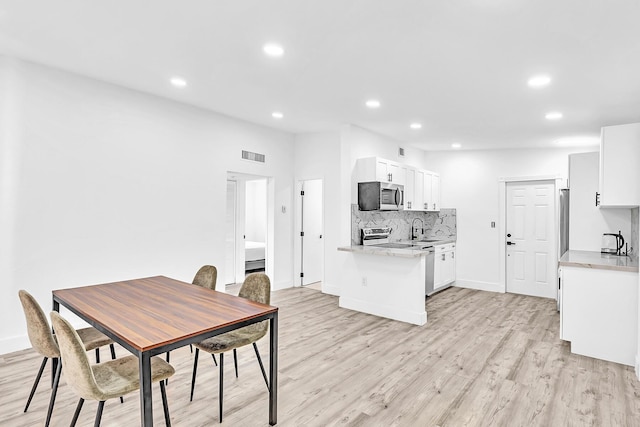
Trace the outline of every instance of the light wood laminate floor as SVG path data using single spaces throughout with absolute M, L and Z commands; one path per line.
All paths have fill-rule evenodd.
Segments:
M 427 304 L 428 324 L 420 327 L 338 308 L 337 298 L 310 289 L 294 288 L 273 292 L 272 303 L 280 307 L 280 341 L 278 426 L 285 426 L 635 426 L 640 425 L 640 385 L 631 367 L 570 354 L 569 344 L 558 340 L 559 317 L 554 300 L 453 288 L 429 298 Z M 173 426 L 214 426 L 218 424 L 217 397 L 218 372 L 209 356 L 201 354 L 194 402 L 188 400 L 193 356 L 187 347 L 171 352 L 171 361 L 177 372 L 168 385 L 168 397 Z M 39 426 L 43 424 L 49 396 L 50 372 L 48 367 L 28 413 L 21 413 L 41 359 L 31 349 L 0 356 L 0 426 Z M 227 356 L 225 365 L 224 426 L 268 426 L 267 391 L 251 347 L 239 349 L 239 379 L 234 378 L 232 358 Z M 139 426 L 139 394 L 125 396 L 124 405 L 115 400 L 106 402 L 102 426 Z M 67 426 L 72 417 L 77 399 L 62 378 L 52 425 Z M 86 402 L 78 426 L 92 426 L 97 403 Z M 159 388 L 153 385 L 155 425 L 164 426 Z M 258 343 L 266 365 L 268 356 L 268 338 Z M 123 348 L 117 348 L 119 357 L 128 354 Z

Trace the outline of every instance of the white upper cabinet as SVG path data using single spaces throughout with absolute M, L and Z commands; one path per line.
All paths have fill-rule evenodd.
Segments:
M 404 186 L 404 209 L 414 211 L 440 211 L 440 177 L 437 173 L 425 170 L 414 168 L 400 163 L 376 157 L 358 159 L 356 165 L 356 170 L 357 182 L 367 182 L 371 181 L 390 182 Z
M 440 211 L 440 177 L 437 173 L 428 171 L 424 171 L 424 210 L 431 211 Z
M 597 196 L 600 207 L 634 207 L 640 205 L 640 174 L 638 170 L 638 161 L 640 157 L 640 123 L 603 127 L 601 131 L 599 192 Z
M 376 181 L 393 183 L 405 186 L 407 166 L 388 160 L 376 157 L 371 157 L 367 158 L 358 159 L 356 165 L 358 178 L 358 182 L 363 182 Z

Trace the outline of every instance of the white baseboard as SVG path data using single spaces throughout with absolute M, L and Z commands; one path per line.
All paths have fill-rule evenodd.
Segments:
M 341 287 L 326 283 L 322 282 L 322 291 L 323 293 L 332 295 L 336 296 L 340 296 L 340 288 Z
M 427 316 L 426 311 L 418 312 L 410 312 L 394 308 L 360 300 L 341 296 L 339 299 L 339 307 L 354 310 L 366 313 L 391 319 L 405 322 L 421 326 L 427 322 Z
M 277 281 L 279 282 L 274 282 L 273 285 L 272 291 L 280 290 L 293 287 L 292 283 L 288 281 Z
M 31 348 L 31 345 L 27 335 L 19 336 L 5 338 L 0 340 L 0 354 L 4 354 Z
M 499 283 L 491 282 L 472 281 L 470 280 L 458 279 L 454 282 L 453 286 L 464 288 L 501 293 L 505 293 L 505 291 Z

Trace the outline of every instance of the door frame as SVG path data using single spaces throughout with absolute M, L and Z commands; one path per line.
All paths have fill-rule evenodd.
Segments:
M 507 177 L 501 177 L 498 179 L 499 195 L 499 231 L 500 235 L 499 240 L 499 269 L 500 275 L 499 288 L 502 293 L 506 293 L 506 270 L 507 266 L 506 261 L 506 228 L 507 210 L 506 189 L 507 183 L 541 181 L 554 181 L 555 208 L 554 217 L 554 232 L 556 241 L 555 256 L 557 261 L 559 258 L 559 223 L 558 219 L 559 211 L 559 189 L 567 187 L 562 185 L 564 178 L 558 175 L 543 175 L 541 176 Z M 554 270 L 555 283 L 557 283 L 557 269 Z
M 267 201 L 266 214 L 265 257 L 265 273 L 271 278 L 272 286 L 274 282 L 275 260 L 275 252 L 274 248 L 275 236 L 275 182 L 272 176 L 252 174 L 231 171 L 227 171 L 227 180 L 231 180 L 236 181 L 236 207 L 235 226 L 236 232 L 234 276 L 236 283 L 243 283 L 245 278 L 245 247 L 244 242 L 246 210 L 246 181 L 251 180 L 262 179 L 266 179 L 266 197 Z
M 295 199 L 294 228 L 294 276 L 293 287 L 304 287 L 300 276 L 302 264 L 302 243 L 300 237 L 300 230 L 302 223 L 302 201 L 300 193 L 302 185 L 305 181 L 316 180 L 322 181 L 322 220 L 323 240 L 322 238 L 323 254 L 325 251 L 325 243 L 326 239 L 324 226 L 325 220 L 325 178 L 322 176 L 310 176 L 306 177 L 296 177 L 295 182 L 294 195 Z M 323 261 L 321 278 L 322 286 L 324 286 L 325 270 L 325 257 L 323 256 Z

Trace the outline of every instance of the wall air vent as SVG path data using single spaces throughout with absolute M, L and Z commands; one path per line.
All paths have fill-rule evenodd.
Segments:
M 398 154 L 400 157 L 404 157 L 405 156 L 405 152 L 404 148 L 400 147 L 398 149 Z
M 242 159 L 258 162 L 265 163 L 265 156 L 264 154 L 256 153 L 244 150 L 242 150 Z

